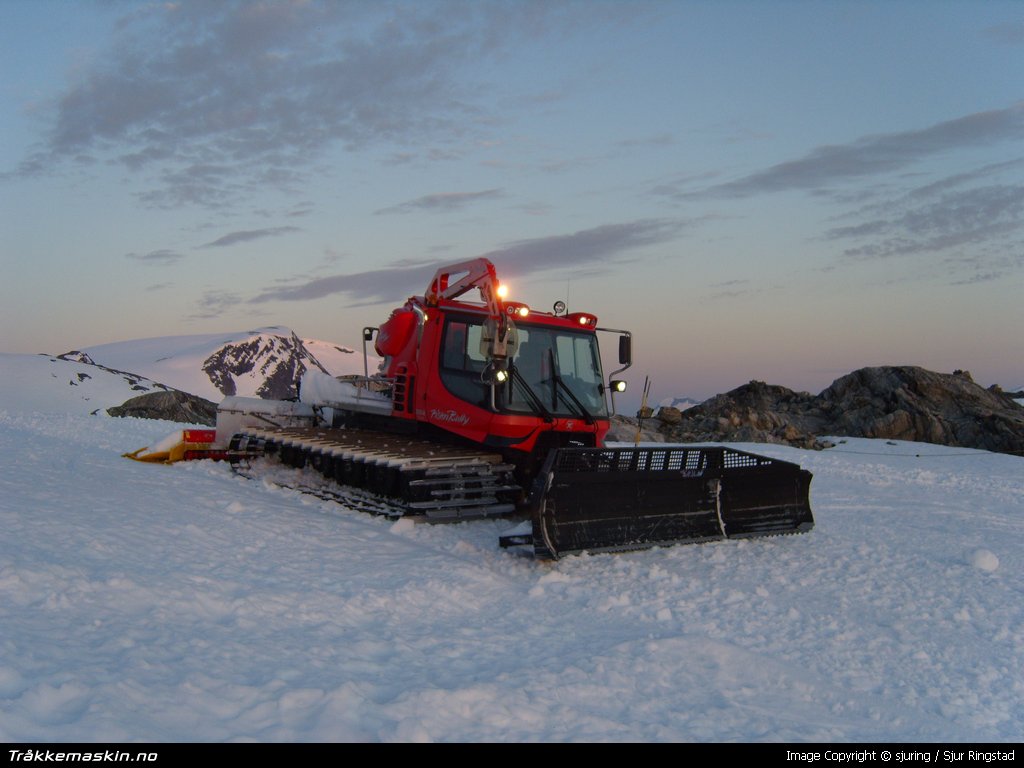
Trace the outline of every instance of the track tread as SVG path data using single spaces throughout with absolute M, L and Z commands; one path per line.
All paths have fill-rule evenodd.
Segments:
M 308 490 L 321 498 L 334 498 L 354 506 L 366 507 L 366 494 L 377 497 L 389 516 L 422 515 L 435 519 L 449 518 L 456 519 L 505 515 L 516 510 L 513 500 L 521 490 L 512 477 L 513 466 L 506 463 L 500 454 L 442 445 L 418 438 L 356 429 L 327 430 L 322 428 L 282 427 L 253 427 L 234 436 L 232 444 L 251 446 L 257 455 L 277 454 L 282 463 L 298 468 L 308 465 L 339 484 L 337 491 Z

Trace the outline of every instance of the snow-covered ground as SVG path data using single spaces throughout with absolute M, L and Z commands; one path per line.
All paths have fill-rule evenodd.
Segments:
M 549 564 L 497 549 L 500 521 L 438 526 L 386 521 L 236 475 L 224 464 L 143 465 L 118 456 L 162 437 L 174 427 L 163 422 L 37 411 L 0 399 L 0 740 L 628 740 L 1017 741 L 1024 725 L 1024 458 L 918 444 L 851 439 L 824 453 L 761 445 L 747 448 L 799 462 L 813 472 L 812 501 L 818 526 L 806 535 L 571 558 Z

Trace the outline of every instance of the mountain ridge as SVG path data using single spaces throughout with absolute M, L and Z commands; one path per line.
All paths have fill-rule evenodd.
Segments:
M 315 369 L 334 376 L 361 373 L 363 368 L 362 357 L 350 347 L 316 339 L 303 339 L 289 327 L 269 326 L 250 330 L 224 333 L 149 338 L 94 346 L 70 354 L 83 355 L 99 364 L 132 371 L 180 390 L 215 402 L 230 394 L 274 399 L 287 399 L 297 396 L 296 383 L 307 370 Z
M 161 392 L 179 392 L 216 403 L 229 394 L 280 399 L 296 396 L 296 382 L 306 370 L 316 369 L 336 376 L 363 372 L 363 357 L 347 346 L 317 339 L 302 339 L 288 327 L 275 326 L 245 331 L 146 338 L 73 349 L 58 355 L 0 353 L 0 407 L 24 408 L 42 412 L 64 411 L 83 414 L 104 412 L 140 395 Z M 378 360 L 374 357 L 369 361 L 375 369 Z

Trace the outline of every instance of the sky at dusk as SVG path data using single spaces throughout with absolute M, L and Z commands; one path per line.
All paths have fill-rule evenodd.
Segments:
M 3 0 L 0 4 L 0 324 L 0 352 L 59 352 L 127 339 L 285 325 L 304 336 L 358 346 L 362 326 L 380 324 L 442 264 L 487 255 L 519 299 L 545 310 L 559 298 L 635 335 L 634 393 L 649 373 L 655 396 L 708 396 L 755 379 L 815 392 L 856 367 L 891 364 L 970 370 L 979 383 L 1021 386 L 1024 376 L 1024 2 L 599 2 L 132 2 Z

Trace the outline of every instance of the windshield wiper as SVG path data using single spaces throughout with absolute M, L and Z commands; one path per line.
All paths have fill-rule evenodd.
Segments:
M 541 399 L 514 365 L 509 365 L 509 370 L 511 374 L 511 380 L 518 383 L 522 388 L 525 393 L 530 404 L 535 411 L 543 416 L 544 420 L 549 423 L 554 420 L 552 414 L 544 405 Z
M 558 393 L 558 386 L 569 397 L 568 401 L 563 394 L 561 398 L 563 402 L 572 409 L 573 404 L 578 409 L 579 413 L 585 420 L 588 425 L 595 424 L 595 418 L 583 404 L 569 386 L 563 380 L 555 363 L 553 350 L 549 348 L 549 353 L 552 373 L 556 388 L 556 393 Z

